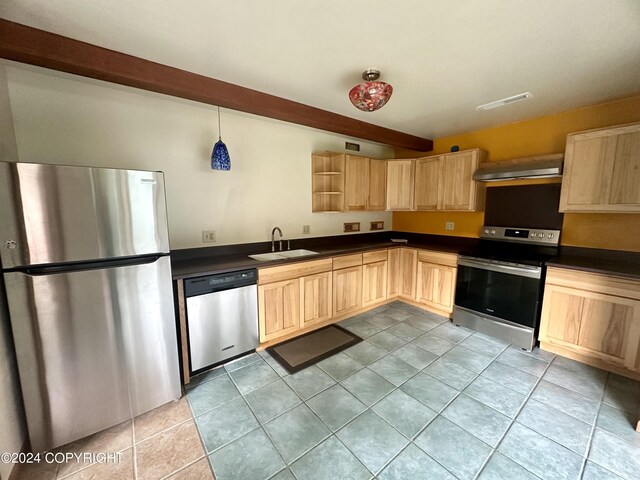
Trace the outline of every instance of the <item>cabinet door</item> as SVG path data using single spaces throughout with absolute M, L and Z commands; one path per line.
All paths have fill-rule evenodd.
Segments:
M 400 296 L 409 299 L 415 300 L 416 296 L 417 255 L 417 250 L 415 249 L 401 248 L 400 259 Z
M 400 261 L 401 248 L 393 248 L 388 250 L 387 258 L 388 268 L 388 275 L 387 298 L 390 298 L 398 296 L 400 292 L 400 280 L 401 278 Z
M 640 211 L 640 124 L 605 129 L 569 135 L 567 139 L 564 172 L 560 204 L 560 211 L 572 211 L 595 212 L 603 211 L 614 212 L 627 212 Z
M 293 332 L 299 328 L 300 322 L 300 279 L 293 279 L 285 281 L 261 285 L 258 288 L 259 321 L 260 331 L 260 341 L 265 342 Z
M 413 210 L 413 205 L 415 160 L 393 160 L 387 162 L 387 193 L 386 210 Z
M 456 269 L 451 267 L 424 262 L 418 262 L 417 295 L 417 301 L 441 310 L 451 313 L 453 309 Z
M 367 207 L 367 210 L 376 211 L 385 210 L 386 204 L 386 184 L 387 162 L 386 160 L 370 159 L 369 178 L 369 195 Z
M 363 283 L 362 290 L 363 294 L 362 303 L 363 307 L 384 301 L 387 297 L 387 260 L 363 265 Z
M 302 277 L 300 281 L 301 329 L 313 324 L 322 322 L 330 319 L 332 315 L 332 271 L 310 276 Z
M 369 158 L 347 155 L 346 156 L 345 197 L 345 209 L 348 211 L 363 211 L 367 208 L 367 204 L 369 193 Z
M 437 210 L 440 204 L 442 183 L 442 169 L 443 163 L 440 156 L 416 159 L 415 176 L 415 210 Z
M 637 360 L 640 335 L 640 301 L 609 295 L 554 285 L 546 285 L 541 324 L 540 340 L 564 347 L 583 355 L 603 360 L 610 364 L 637 370 Z
M 477 168 L 478 164 L 478 150 L 470 150 L 452 154 L 444 155 L 443 160 L 442 210 L 453 210 L 468 211 L 476 209 L 476 197 L 478 185 L 471 177 Z
M 334 316 L 342 315 L 352 311 L 360 309 L 362 304 L 362 266 L 357 266 L 333 271 L 333 312 Z

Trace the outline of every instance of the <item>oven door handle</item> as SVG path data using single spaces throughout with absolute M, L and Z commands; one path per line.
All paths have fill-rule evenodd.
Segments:
M 485 262 L 467 257 L 459 257 L 458 262 L 458 266 L 465 266 L 502 273 L 515 275 L 529 278 L 540 279 L 541 277 L 541 268 L 532 266 L 517 266 L 505 265 L 494 263 Z

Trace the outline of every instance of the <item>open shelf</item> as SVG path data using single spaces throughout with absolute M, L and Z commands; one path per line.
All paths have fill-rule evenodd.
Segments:
M 345 165 L 345 155 L 331 152 L 316 153 L 312 155 L 312 212 L 339 212 L 344 211 Z

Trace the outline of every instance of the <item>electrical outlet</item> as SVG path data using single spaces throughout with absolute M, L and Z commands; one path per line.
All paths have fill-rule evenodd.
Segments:
M 372 231 L 379 230 L 383 230 L 384 228 L 384 221 L 374 221 L 370 222 L 370 230 Z
M 213 230 L 208 231 L 204 230 L 202 232 L 202 242 L 205 243 L 212 243 L 216 242 L 216 232 Z
M 455 226 L 455 223 L 453 222 L 446 222 L 445 226 L 445 230 L 450 230 L 450 231 L 454 230 Z
M 310 234 L 310 225 L 303 225 L 302 228 L 302 233 L 305 234 Z
M 343 232 L 347 233 L 348 232 L 356 232 L 360 231 L 360 222 L 347 222 L 343 224 Z

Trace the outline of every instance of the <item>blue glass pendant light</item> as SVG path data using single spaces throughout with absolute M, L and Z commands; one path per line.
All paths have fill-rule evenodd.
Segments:
M 215 170 L 224 170 L 228 171 L 231 167 L 230 162 L 230 158 L 228 150 L 225 144 L 221 139 L 220 118 L 220 109 L 218 106 L 219 139 L 215 144 L 211 156 L 211 168 Z

